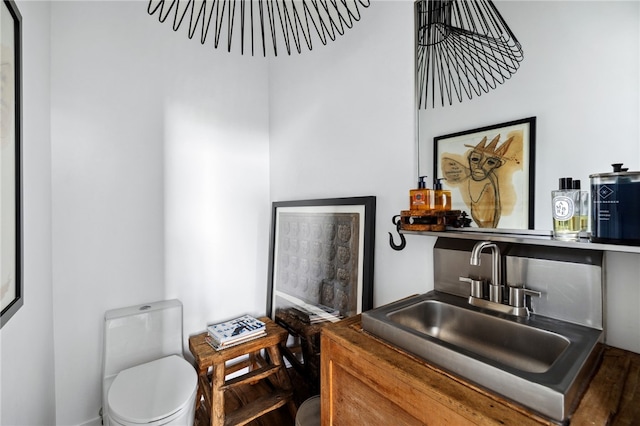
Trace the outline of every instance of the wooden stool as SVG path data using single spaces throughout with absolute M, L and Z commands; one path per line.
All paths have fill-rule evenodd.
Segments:
M 305 399 L 310 396 L 319 394 L 320 390 L 320 335 L 322 328 L 333 322 L 327 321 L 314 324 L 306 323 L 293 314 L 290 309 L 281 309 L 276 312 L 276 323 L 286 329 L 290 335 L 299 340 L 299 346 L 288 347 L 285 341 L 281 346 L 282 354 L 292 366 L 304 379 L 308 395 L 305 395 Z M 302 356 L 302 361 L 299 360 L 298 353 Z
M 189 347 L 196 360 L 199 379 L 196 400 L 196 413 L 202 409 L 210 419 L 210 426 L 219 426 L 244 425 L 261 416 L 287 404 L 291 415 L 295 419 L 296 411 L 291 385 L 285 368 L 279 346 L 287 340 L 288 332 L 266 317 L 261 317 L 261 321 L 265 322 L 267 335 L 244 343 L 217 351 L 206 342 L 207 332 L 189 337 Z M 225 413 L 225 392 L 243 385 L 254 385 L 266 379 L 269 383 L 271 392 L 245 404 L 231 413 Z M 227 380 L 227 375 L 240 371 L 247 367 L 249 372 Z M 243 359 L 232 363 L 226 363 L 240 357 Z M 263 349 L 267 354 L 266 359 L 262 354 Z

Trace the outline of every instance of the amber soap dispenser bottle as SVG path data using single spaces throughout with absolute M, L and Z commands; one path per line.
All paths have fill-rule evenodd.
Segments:
M 451 211 L 451 203 L 452 201 L 451 192 L 442 188 L 442 182 L 443 178 L 435 179 L 434 188 L 434 209 L 438 211 Z
M 418 188 L 410 190 L 410 210 L 429 210 L 433 209 L 433 193 L 431 189 L 426 188 L 425 178 L 428 176 L 420 176 L 418 180 Z

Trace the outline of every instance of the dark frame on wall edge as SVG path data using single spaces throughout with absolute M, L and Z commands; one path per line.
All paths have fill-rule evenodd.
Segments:
M 13 24 L 12 36 L 2 37 L 1 43 L 3 50 L 10 53 L 2 58 L 2 116 L 1 120 L 2 144 L 1 166 L 3 173 L 3 180 L 0 189 L 2 200 L 2 217 L 9 220 L 2 220 L 2 273 L 0 285 L 2 284 L 0 326 L 1 329 L 24 304 L 23 283 L 23 264 L 22 199 L 22 17 L 14 1 L 10 0 L 3 0 L 2 9 L 3 27 L 8 21 Z M 7 174 L 14 179 L 6 179 Z
M 360 230 L 358 236 L 360 240 L 358 256 L 361 264 L 358 273 L 362 284 L 358 290 L 359 301 L 357 313 L 371 309 L 373 305 L 373 286 L 376 196 L 363 196 L 361 197 L 322 199 L 272 202 L 272 217 L 270 237 L 267 303 L 267 315 L 274 319 L 276 312 L 275 297 L 279 287 L 278 263 L 283 260 L 278 258 L 279 239 L 281 231 L 279 218 L 282 213 L 290 213 L 310 216 L 317 215 L 326 215 L 339 214 L 354 215 L 358 217 Z M 316 244 L 321 244 L 318 237 Z M 300 259 L 301 263 L 307 259 Z M 307 249 L 313 250 L 312 246 Z M 325 250 L 323 255 L 327 255 Z
M 534 221 L 536 116 L 439 136 L 434 138 L 433 149 L 434 175 L 437 180 L 443 180 L 442 187 L 453 192 L 453 209 L 467 211 L 471 210 L 473 221 L 472 227 L 510 229 L 533 229 Z M 486 189 L 486 182 L 492 183 L 490 178 L 498 180 L 495 186 L 500 188 L 496 197 L 499 201 L 502 192 L 512 186 L 513 194 L 510 198 L 514 204 L 508 207 L 513 209 L 510 214 L 500 217 L 500 200 L 497 204 L 498 216 L 479 224 L 473 212 L 473 207 L 464 196 L 463 191 L 472 192 L 470 182 L 475 181 Z M 487 174 L 488 160 L 497 161 L 498 165 Z M 472 163 L 484 171 L 484 175 L 471 171 Z M 472 155 L 481 152 L 483 158 L 472 161 Z M 517 182 L 512 180 L 518 170 L 521 175 Z M 501 173 L 495 174 L 497 170 L 505 172 L 505 177 L 501 179 Z M 480 197 L 468 196 L 467 198 L 475 200 Z

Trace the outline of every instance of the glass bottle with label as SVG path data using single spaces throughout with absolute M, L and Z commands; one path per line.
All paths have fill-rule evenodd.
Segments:
M 552 191 L 553 236 L 555 239 L 571 241 L 578 240 L 580 229 L 580 218 L 579 214 L 580 198 L 580 190 L 573 190 L 572 178 L 560 178 L 559 183 L 559 190 Z
M 579 191 L 580 199 L 579 203 L 576 207 L 577 213 L 579 220 L 579 231 L 584 232 L 588 231 L 590 205 L 589 201 L 590 199 L 588 191 L 581 190 L 581 184 L 580 180 L 573 179 L 572 184 L 572 189 Z

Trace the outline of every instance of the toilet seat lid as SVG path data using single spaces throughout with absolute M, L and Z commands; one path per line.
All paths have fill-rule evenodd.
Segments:
M 121 371 L 114 380 L 108 392 L 108 402 L 111 413 L 125 421 L 133 423 L 148 423 L 168 417 L 179 411 L 191 402 L 191 398 L 194 394 L 197 386 L 197 375 L 193 367 L 184 359 L 176 355 L 173 355 L 156 360 Z

